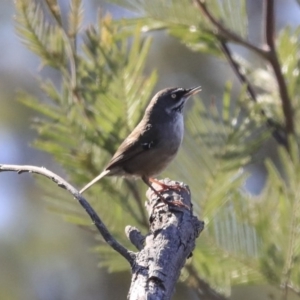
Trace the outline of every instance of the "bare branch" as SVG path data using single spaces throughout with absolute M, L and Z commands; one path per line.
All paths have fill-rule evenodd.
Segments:
M 139 230 L 135 227 L 131 226 L 126 226 L 125 231 L 127 237 L 134 246 L 140 251 L 143 249 L 145 240 L 145 236 L 143 236 Z
M 278 84 L 279 92 L 281 100 L 283 112 L 285 120 L 285 129 L 287 134 L 294 134 L 294 125 L 293 110 L 290 97 L 289 96 L 287 86 L 284 78 L 276 51 L 274 40 L 275 23 L 274 16 L 274 0 L 264 0 L 264 11 L 265 17 L 264 21 L 265 25 L 265 33 L 266 43 L 269 49 L 268 50 L 267 60 L 268 60 L 272 67 Z
M 254 89 L 249 81 L 246 76 L 242 73 L 240 69 L 240 65 L 234 60 L 231 52 L 226 42 L 224 41 L 220 41 L 220 45 L 221 49 L 234 72 L 242 84 L 245 84 L 246 86 L 247 91 L 254 102 L 257 102 L 257 97 Z M 279 124 L 267 116 L 264 110 L 262 109 L 261 108 L 260 112 L 263 117 L 267 119 L 266 120 L 267 125 L 270 129 L 274 138 L 279 144 L 284 146 L 287 147 L 288 143 L 284 128 L 282 128 L 281 124 Z
M 145 238 L 136 228 L 127 226 L 126 233 L 132 243 L 140 250 L 136 256 L 136 261 L 132 268 L 133 274 L 128 299 L 144 299 L 167 300 L 171 299 L 177 281 L 181 270 L 194 248 L 196 239 L 204 228 L 204 223 L 198 220 L 193 214 L 192 208 L 188 209 L 174 205 L 180 201 L 188 207 L 192 207 L 191 202 L 191 195 L 187 192 L 188 188 L 185 184 L 184 189 L 163 191 L 163 196 L 168 200 L 168 204 L 162 202 L 154 191 L 148 188 L 147 195 L 148 201 L 146 207 L 149 215 L 150 225 L 150 231 Z M 165 179 L 160 182 L 171 186 L 179 183 Z
M 246 76 L 241 72 L 239 64 L 233 59 L 232 54 L 225 41 L 220 41 L 221 50 L 222 50 L 229 63 L 231 67 L 242 84 L 245 84 L 248 92 L 251 98 L 254 102 L 257 102 L 257 99 L 256 94 L 252 86 Z M 263 110 L 262 114 L 265 116 L 265 112 Z
M 25 172 L 34 173 L 45 176 L 53 181 L 60 187 L 67 190 L 69 192 L 77 199 L 80 204 L 86 211 L 104 239 L 110 246 L 127 260 L 132 267 L 135 260 L 135 254 L 127 249 L 122 245 L 116 241 L 95 211 L 83 196 L 70 184 L 62 178 L 56 174 L 50 171 L 43 167 L 30 166 L 26 165 L 0 165 L 0 172 L 11 171 L 16 172 L 20 174 Z
M 215 27 L 215 28 L 220 36 L 219 39 L 224 39 L 241 45 L 253 51 L 259 55 L 265 58 L 268 54 L 268 52 L 250 43 L 249 42 L 227 28 L 213 16 L 209 10 L 206 5 L 206 1 L 204 0 L 194 0 L 194 2 L 199 9 L 202 13 Z
M 217 37 L 221 45 L 221 48 L 229 63 L 241 83 L 246 85 L 247 90 L 252 100 L 256 102 L 257 98 L 256 94 L 248 79 L 241 73 L 239 64 L 234 60 L 230 51 L 227 45 L 227 42 L 235 42 L 253 51 L 258 54 L 271 64 L 278 83 L 279 92 L 281 97 L 283 111 L 285 119 L 285 124 L 284 128 L 279 124 L 273 120 L 267 117 L 264 110 L 261 110 L 261 113 L 266 119 L 267 126 L 271 129 L 273 136 L 278 143 L 288 148 L 287 135 L 294 132 L 294 123 L 291 102 L 288 93 L 287 87 L 283 76 L 275 49 L 274 38 L 274 29 L 275 25 L 274 16 L 274 0 L 265 0 L 265 36 L 268 49 L 262 49 L 248 42 L 227 28 L 213 16 L 207 7 L 205 0 L 194 0 L 195 3 L 204 16 L 215 26 L 219 34 Z
M 168 196 L 170 200 L 170 204 L 161 203 L 160 199 L 150 188 L 147 193 L 149 200 L 147 204 L 147 209 L 150 216 L 150 232 L 146 237 L 142 235 L 138 229 L 130 226 L 126 226 L 126 234 L 130 240 L 137 248 L 140 252 L 136 254 L 131 252 L 115 240 L 97 214 L 81 194 L 72 185 L 56 174 L 43 167 L 12 165 L 0 165 L 0 172 L 11 171 L 16 172 L 20 174 L 24 172 L 34 173 L 45 176 L 53 181 L 60 187 L 66 190 L 72 194 L 86 211 L 102 236 L 107 243 L 130 263 L 133 272 L 131 288 L 128 297 L 134 300 L 136 295 L 148 295 L 152 299 L 169 299 L 173 293 L 175 284 L 179 276 L 181 269 L 195 247 L 195 241 L 204 227 L 204 223 L 193 216 L 192 211 L 181 207 L 172 206 L 172 201 L 176 202 L 181 201 L 191 208 L 190 195 L 187 191 L 187 185 L 181 192 L 169 190 L 164 193 L 164 197 Z M 216 294 L 211 290 L 209 294 L 215 296 L 211 299 L 221 300 L 226 299 Z M 203 281 L 199 287 L 202 289 L 208 285 Z M 175 185 L 167 179 L 163 184 Z
M 267 46 L 268 44 L 269 49 L 275 49 L 274 40 L 275 25 L 274 6 L 274 0 L 265 0 L 264 3 L 265 23 L 265 39 Z

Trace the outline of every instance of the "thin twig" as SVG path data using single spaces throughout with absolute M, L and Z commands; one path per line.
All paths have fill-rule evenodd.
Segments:
M 221 48 L 229 63 L 236 75 L 242 83 L 246 85 L 247 90 L 252 100 L 257 102 L 257 97 L 255 92 L 248 79 L 241 73 L 239 64 L 234 60 L 226 42 L 235 42 L 257 53 L 269 62 L 273 69 L 277 80 L 282 103 L 282 106 L 285 118 L 285 128 L 273 120 L 266 116 L 264 109 L 259 112 L 266 118 L 267 126 L 272 129 L 272 134 L 276 141 L 281 145 L 283 145 L 288 148 L 287 134 L 294 132 L 294 125 L 292 115 L 292 109 L 285 81 L 281 71 L 277 55 L 275 50 L 274 39 L 274 28 L 275 24 L 274 19 L 274 4 L 273 0 L 265 0 L 265 20 L 265 33 L 268 49 L 263 49 L 256 46 L 243 39 L 231 31 L 215 18 L 207 8 L 205 0 L 194 0 L 197 6 L 205 17 L 212 23 L 219 32 L 219 36 L 217 36 L 221 45 Z
M 255 92 L 252 86 L 246 76 L 241 72 L 239 64 L 234 60 L 232 54 L 225 41 L 221 40 L 220 42 L 220 46 L 222 51 L 227 59 L 229 63 L 229 64 L 240 81 L 241 83 L 246 85 L 246 88 L 251 98 L 254 102 L 257 102 L 257 97 Z M 262 113 L 265 117 L 265 113 L 263 110 Z
M 294 134 L 294 127 L 293 110 L 290 97 L 289 96 L 287 86 L 283 75 L 281 69 L 278 57 L 276 51 L 274 40 L 275 25 L 274 14 L 274 0 L 264 0 L 264 12 L 265 18 L 264 16 L 265 37 L 266 43 L 269 49 L 268 50 L 267 60 L 268 60 L 272 67 L 278 84 L 279 92 L 282 105 L 283 112 L 285 120 L 285 128 L 287 134 Z
M 272 0 L 271 1 L 267 0 L 268 1 L 264 1 L 264 6 L 265 22 L 264 27 L 265 25 L 265 41 L 269 48 L 269 50 L 274 49 L 275 49 L 274 39 L 275 27 L 274 5 L 274 1 Z
M 247 77 L 242 73 L 240 69 L 240 65 L 233 59 L 233 56 L 226 42 L 222 40 L 221 39 L 220 44 L 221 49 L 234 72 L 242 84 L 245 84 L 246 86 L 247 91 L 254 102 L 257 102 L 257 97 L 255 91 Z M 286 135 L 282 126 L 267 116 L 264 110 L 262 109 L 261 108 L 260 112 L 262 116 L 267 119 L 266 120 L 267 126 L 271 129 L 273 137 L 280 145 L 284 145 L 286 148 L 288 144 Z
M 43 167 L 30 166 L 26 165 L 0 165 L 0 172 L 8 171 L 12 171 L 16 172 L 20 174 L 24 172 L 34 173 L 45 176 L 55 182 L 60 187 L 67 190 L 69 192 L 77 199 L 80 204 L 86 211 L 104 239 L 110 246 L 127 260 L 131 266 L 134 262 L 135 254 L 116 241 L 95 211 L 83 196 L 70 184 L 62 178 L 56 174 L 50 171 Z
M 208 9 L 206 5 L 206 1 L 204 0 L 193 0 L 196 5 L 207 19 L 212 23 L 217 31 L 218 31 L 219 35 L 227 40 L 231 40 L 230 41 L 244 46 L 249 49 L 253 50 L 255 52 L 259 55 L 265 58 L 268 54 L 268 52 L 252 44 L 227 28 L 214 17 Z

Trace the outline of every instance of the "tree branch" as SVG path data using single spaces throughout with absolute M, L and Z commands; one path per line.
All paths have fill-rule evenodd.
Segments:
M 264 12 L 265 16 L 264 20 L 265 34 L 266 43 L 269 49 L 268 50 L 267 60 L 268 60 L 272 67 L 278 84 L 279 92 L 281 100 L 283 112 L 285 120 L 285 129 L 287 134 L 294 134 L 294 125 L 293 110 L 290 97 L 289 96 L 287 86 L 283 75 L 281 69 L 280 65 L 276 51 L 274 40 L 275 23 L 274 16 L 274 0 L 264 0 Z
M 221 49 L 229 63 L 229 64 L 240 81 L 241 83 L 246 85 L 247 92 L 248 92 L 251 98 L 254 102 L 257 102 L 257 97 L 255 92 L 252 86 L 246 76 L 241 72 L 239 64 L 234 60 L 231 52 L 226 42 L 222 40 L 221 42 L 220 40 L 220 45 Z M 265 113 L 263 110 L 262 113 L 265 117 Z
M 45 176 L 53 181 L 60 187 L 67 190 L 69 192 L 75 197 L 88 214 L 100 233 L 104 239 L 110 246 L 127 260 L 132 267 L 135 260 L 135 254 L 127 249 L 122 245 L 116 241 L 109 231 L 100 218 L 84 197 L 70 184 L 62 178 L 56 174 L 50 171 L 43 167 L 30 166 L 22 165 L 0 165 L 0 172 L 11 171 L 16 172 L 20 174 L 25 172 L 34 173 Z
M 274 20 L 274 0 L 265 0 L 265 37 L 268 48 L 265 50 L 254 45 L 245 40 L 227 28 L 213 16 L 207 7 L 205 0 L 193 0 L 202 13 L 215 27 L 218 30 L 219 34 L 218 38 L 223 52 L 231 67 L 242 84 L 245 84 L 248 92 L 252 100 L 256 102 L 257 98 L 255 91 L 246 77 L 241 73 L 239 64 L 235 62 L 227 45 L 227 41 L 234 42 L 246 47 L 258 54 L 271 64 L 277 81 L 282 103 L 282 107 L 285 119 L 285 124 L 284 128 L 279 124 L 267 116 L 264 110 L 259 111 L 266 119 L 267 126 L 271 129 L 274 138 L 280 145 L 284 145 L 288 149 L 288 144 L 287 135 L 294 132 L 294 125 L 292 108 L 286 84 L 283 76 L 275 49 L 274 38 L 275 21 Z
M 221 39 L 220 44 L 221 49 L 234 72 L 241 83 L 246 85 L 246 88 L 252 101 L 257 102 L 257 97 L 254 89 L 249 81 L 245 75 L 241 72 L 239 64 L 234 60 L 231 52 L 226 42 L 222 40 Z M 282 128 L 281 124 L 279 124 L 267 116 L 264 110 L 262 109 L 261 108 L 260 112 L 262 116 L 267 119 L 266 120 L 267 126 L 271 129 L 272 133 L 272 135 L 277 142 L 281 145 L 285 146 L 287 148 L 288 143 L 284 128 Z
M 159 197 L 150 189 L 147 192 L 148 201 L 147 208 L 150 217 L 150 232 L 147 236 L 143 236 L 138 229 L 130 226 L 126 226 L 126 235 L 139 251 L 137 254 L 130 251 L 118 242 L 113 237 L 95 211 L 81 194 L 72 185 L 56 174 L 43 167 L 14 165 L 6 165 L 2 164 L 0 167 L 0 172 L 11 171 L 16 172 L 19 174 L 26 172 L 33 173 L 44 176 L 52 180 L 60 187 L 65 189 L 75 197 L 88 214 L 105 241 L 116 251 L 128 261 L 132 269 L 132 281 L 128 297 L 128 299 L 132 299 L 166 300 L 170 299 L 174 291 L 176 283 L 187 258 L 190 257 L 195 245 L 195 241 L 204 227 L 204 223 L 198 220 L 193 214 L 191 202 L 191 197 L 187 186 L 183 185 L 185 189 L 165 191 L 163 195 L 169 203 L 162 203 Z M 202 280 L 198 287 L 203 290 L 209 290 L 213 300 L 221 300 L 226 299 L 215 292 Z M 176 203 L 181 202 L 192 209 L 189 210 L 184 207 L 179 207 L 171 204 L 173 200 Z M 169 185 L 179 184 L 166 179 L 162 183 Z
M 130 241 L 137 249 L 137 250 L 141 251 L 143 249 L 145 240 L 145 236 L 143 236 L 139 230 L 135 227 L 131 226 L 126 226 L 125 231 L 127 237 Z
M 196 5 L 200 10 L 205 17 L 213 24 L 215 28 L 218 32 L 220 36 L 224 38 L 226 40 L 230 40 L 230 41 L 241 45 L 246 47 L 247 48 L 252 50 L 256 53 L 262 57 L 267 58 L 265 57 L 269 54 L 265 50 L 258 47 L 250 43 L 249 42 L 227 28 L 214 17 L 209 10 L 206 5 L 206 1 L 204 0 L 193 0 Z
M 275 25 L 274 6 L 274 1 L 272 0 L 264 0 L 264 4 L 265 24 L 265 39 L 267 46 L 268 44 L 269 49 L 275 49 L 274 40 Z
M 133 275 L 130 290 L 128 295 L 128 299 L 133 300 L 141 299 L 156 300 L 166 300 L 170 299 L 174 291 L 176 283 L 187 258 L 190 256 L 195 246 L 195 241 L 204 227 L 204 223 L 193 216 L 192 208 L 189 210 L 183 207 L 172 205 L 172 201 L 182 201 L 186 206 L 191 207 L 191 195 L 185 190 L 168 190 L 162 195 L 168 200 L 168 204 L 162 203 L 159 197 L 150 189 L 147 192 L 148 201 L 146 207 L 149 215 L 150 223 L 150 233 L 145 237 L 135 228 L 130 226 L 126 227 L 126 233 L 129 239 L 139 251 L 136 256 L 136 261 L 132 268 Z M 178 183 L 166 179 L 160 181 L 165 184 L 173 185 Z

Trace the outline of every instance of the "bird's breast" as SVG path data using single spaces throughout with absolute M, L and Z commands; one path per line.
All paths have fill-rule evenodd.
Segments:
M 162 137 L 163 135 L 162 141 L 164 144 L 163 146 L 170 149 L 170 151 L 177 151 L 181 144 L 183 138 L 184 130 L 183 116 L 180 113 L 179 115 L 166 125 L 162 131 Z
M 152 146 L 130 160 L 126 161 L 123 166 L 124 170 L 129 174 L 139 176 L 153 177 L 161 173 L 175 157 L 181 144 L 183 137 L 184 129 L 183 118 L 179 116 L 180 117 L 167 120 L 164 122 L 158 124 L 153 122 L 153 127 L 155 127 L 155 134 L 152 138 L 153 143 Z
M 183 139 L 184 129 L 183 118 L 179 118 L 171 123 L 170 121 L 167 126 L 163 125 L 160 131 L 160 138 L 155 150 L 148 153 L 150 159 L 145 163 L 145 169 L 144 169 L 149 177 L 157 175 L 163 171 L 175 157 L 178 151 Z

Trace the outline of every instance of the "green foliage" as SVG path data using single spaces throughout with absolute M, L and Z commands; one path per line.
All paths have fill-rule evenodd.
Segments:
M 299 73 L 300 75 L 299 51 L 300 45 L 299 41 L 300 27 L 293 29 L 286 27 L 281 31 L 277 41 L 278 49 L 278 54 L 280 59 L 282 63 L 282 70 L 287 82 L 288 89 L 290 94 L 294 96 L 292 98 L 293 106 L 295 109 L 295 121 L 299 118 L 300 107 L 299 106 L 300 78 Z M 300 132 L 300 128 L 298 122 L 296 124 L 297 132 Z M 278 108 L 276 113 L 280 115 L 280 108 Z M 278 107 L 278 100 L 277 102 L 277 107 Z
M 239 96 L 235 98 L 231 82 L 226 82 L 222 99 L 213 99 L 208 107 L 198 100 L 189 108 L 184 145 L 174 164 L 169 169 L 170 178 L 183 180 L 189 184 L 194 196 L 194 210 L 205 220 L 206 228 L 188 264 L 192 265 L 198 276 L 222 293 L 229 294 L 232 286 L 236 284 L 266 283 L 279 287 L 300 289 L 300 274 L 297 265 L 300 253 L 299 222 L 299 180 L 300 168 L 298 143 L 299 125 L 296 125 L 296 135 L 290 138 L 290 148 L 279 148 L 280 163 L 276 164 L 270 160 L 265 161 L 269 175 L 264 190 L 257 196 L 249 195 L 244 189 L 244 182 L 248 175 L 246 169 L 248 164 L 257 162 L 257 149 L 262 148 L 270 133 L 265 127 L 266 116 L 283 124 L 282 103 L 278 91 L 274 88 L 277 84 L 274 74 L 264 65 L 257 67 L 234 55 L 242 74 L 246 75 L 261 91 L 256 103 L 250 101 L 246 86 L 242 86 Z M 16 2 L 17 15 L 16 19 L 17 31 L 25 45 L 39 56 L 44 66 L 55 68 L 61 78 L 59 87 L 50 80 L 40 79 L 40 85 L 47 99 L 42 101 L 22 92 L 19 98 L 25 105 L 35 110 L 39 116 L 33 124 L 39 135 L 34 146 L 51 154 L 62 167 L 73 183 L 82 186 L 100 172 L 124 137 L 134 128 L 153 92 L 157 79 L 155 71 L 145 77 L 144 68 L 152 40 L 143 37 L 141 32 L 163 29 L 192 49 L 220 57 L 219 39 L 210 23 L 187 1 L 115 1 L 139 13 L 139 18 L 129 20 L 113 21 L 109 15 L 99 15 L 97 24 L 82 32 L 81 23 L 83 15 L 82 3 L 78 0 L 71 1 L 67 30 L 62 25 L 63 17 L 55 0 L 46 0 L 46 9 L 32 0 L 21 0 Z M 127 224 L 136 225 L 140 228 L 147 225 L 143 202 L 142 186 L 135 182 L 103 178 L 103 184 L 96 185 L 89 191 L 88 199 L 112 232 L 121 242 L 130 246 L 124 237 L 123 229 Z M 295 112 L 298 117 L 299 61 L 299 28 L 293 31 L 288 28 L 282 31 L 277 40 L 278 53 Z M 244 1 L 221 1 L 209 1 L 209 8 L 227 28 L 243 37 L 247 36 L 247 19 Z M 57 191 L 41 180 L 43 186 L 48 193 L 47 199 L 50 209 L 60 214 L 69 222 L 91 229 L 91 224 L 76 202 L 63 192 Z M 101 240 L 95 251 L 100 254 L 100 264 L 112 271 L 119 271 L 127 268 L 122 259 Z M 261 114 L 262 108 L 266 114 Z
M 64 45 L 61 33 L 59 27 L 54 24 L 51 24 L 45 20 L 45 16 L 41 8 L 41 6 L 33 1 L 16 1 L 16 8 L 18 12 L 18 15 L 16 19 L 17 25 L 17 31 L 23 42 L 30 50 L 40 57 L 43 64 L 48 65 L 54 68 L 60 69 L 61 65 L 64 65 L 66 60 L 64 50 Z
M 114 0 L 115 3 L 123 5 L 128 8 L 140 13 L 143 17 L 132 19 L 118 21 L 122 24 L 129 27 L 137 22 L 141 22 L 143 25 L 142 30 L 146 32 L 163 29 L 167 30 L 169 34 L 177 38 L 186 45 L 193 50 L 219 55 L 221 54 L 217 44 L 215 42 L 215 38 L 212 29 L 199 14 L 191 5 L 189 0 L 179 1 L 163 1 L 157 0 L 149 2 L 147 1 L 130 1 Z
M 221 52 L 216 41 L 215 30 L 211 25 L 199 12 L 189 0 L 162 1 L 158 0 L 151 1 L 125 0 L 114 0 L 112 1 L 138 13 L 144 17 L 136 19 L 143 22 L 143 31 L 149 31 L 163 29 L 167 30 L 169 34 L 177 38 L 192 50 L 215 55 L 220 56 Z M 223 1 L 214 0 L 208 2 L 209 8 L 214 11 L 214 15 L 218 17 L 233 31 L 237 30 L 243 36 L 247 35 L 246 1 L 227 0 Z M 135 20 L 122 20 L 122 23 L 129 25 Z
M 271 284 L 284 286 L 293 284 L 294 287 L 299 286 L 299 270 L 297 266 L 298 261 L 300 240 L 298 232 L 299 216 L 299 169 L 299 151 L 297 143 L 291 139 L 292 151 L 292 157 L 288 155 L 285 149 L 280 149 L 279 153 L 281 165 L 283 169 L 281 175 L 274 163 L 269 160 L 266 163 L 269 176 L 268 181 L 262 194 L 257 198 L 248 203 L 248 211 L 250 212 L 247 216 L 248 220 L 255 227 L 261 242 L 261 247 L 260 256 L 258 257 L 259 267 L 266 280 Z
M 186 131 L 183 149 L 177 158 L 178 163 L 170 167 L 172 174 L 176 173 L 181 178 L 188 182 L 194 195 L 197 199 L 194 203 L 194 209 L 201 215 L 205 222 L 206 228 L 193 254 L 192 263 L 200 275 L 212 285 L 226 294 L 230 294 L 230 286 L 234 284 L 249 283 L 263 280 L 257 259 L 260 252 L 260 239 L 254 226 L 243 216 L 248 210 L 246 204 L 251 198 L 241 189 L 248 174 L 244 168 L 253 158 L 254 154 L 266 136 L 248 116 L 244 102 L 249 101 L 243 90 L 237 102 L 232 101 L 231 83 L 227 83 L 224 93 L 220 110 L 214 102 L 221 103 L 217 99 L 207 108 L 199 101 L 195 102 L 189 112 L 189 116 L 186 121 Z
M 144 64 L 150 45 L 150 39 L 141 37 L 139 25 L 134 32 L 122 31 L 120 27 L 113 24 L 109 15 L 99 17 L 97 26 L 92 26 L 83 33 L 83 41 L 78 52 L 73 43 L 79 33 L 82 11 L 80 2 L 74 0 L 69 14 L 71 38 L 63 39 L 63 50 L 72 47 L 72 55 L 66 63 L 59 65 L 62 80 L 61 86 L 55 86 L 51 80 L 40 80 L 41 88 L 46 97 L 45 102 L 23 92 L 19 94 L 20 101 L 38 112 L 40 117 L 36 118 L 33 125 L 40 137 L 33 144 L 38 148 L 51 154 L 70 176 L 75 183 L 82 186 L 99 173 L 122 140 L 133 128 L 139 119 L 156 83 L 156 75 L 154 71 L 147 77 L 143 75 Z M 104 179 L 105 183 L 101 187 L 95 186 L 89 197 L 94 208 L 98 210 L 106 223 L 116 236 L 120 228 L 124 228 L 129 223 L 139 225 L 147 222 L 144 211 L 138 213 L 135 208 L 143 206 L 138 187 L 135 182 L 116 182 Z M 45 66 L 55 67 L 56 63 L 50 52 L 55 47 L 56 39 L 46 40 L 50 26 L 45 20 L 46 11 L 33 2 L 25 9 L 25 0 L 18 3 L 17 26 L 25 45 L 32 49 L 41 57 Z M 66 220 L 82 225 L 90 224 L 88 217 L 82 213 L 80 208 L 74 200 L 57 192 L 53 193 L 52 187 L 47 198 L 51 209 L 62 214 Z M 56 20 L 55 31 L 59 36 L 68 36 L 60 24 L 60 12 L 49 7 L 50 14 Z M 31 14 L 35 11 L 35 19 L 30 19 L 31 23 L 22 23 L 26 16 Z M 38 36 L 44 42 L 43 46 L 35 38 L 34 32 L 40 32 Z M 110 257 L 115 256 L 111 263 L 118 261 L 117 256 L 110 248 L 111 253 Z M 124 243 L 128 243 L 122 233 L 120 237 Z M 132 192 L 135 196 L 134 201 L 130 200 Z M 106 200 L 113 198 L 113 202 Z M 48 185 L 42 184 L 45 189 Z M 63 56 L 67 57 L 65 52 Z
M 215 101 L 207 108 L 199 101 L 195 102 L 189 113 L 186 123 L 187 130 L 185 137 L 187 147 L 184 147 L 182 155 L 178 160 L 185 161 L 188 165 L 188 174 L 185 176 L 197 193 L 203 199 L 198 199 L 201 204 L 201 210 L 204 215 L 212 217 L 211 213 L 218 207 L 222 206 L 226 201 L 226 195 L 230 195 L 230 188 L 234 191 L 241 186 L 244 174 L 242 168 L 251 160 L 251 156 L 259 144 L 259 132 L 255 133 L 255 126 L 253 122 L 242 110 L 242 98 L 245 98 L 245 92 L 240 95 L 241 99 L 239 102 L 233 103 L 231 95 L 231 85 L 228 83 L 224 93 L 221 111 L 218 111 Z M 201 167 L 201 176 L 197 176 L 198 170 L 191 166 L 196 163 Z M 250 138 L 256 135 L 255 139 Z M 194 172 L 192 175 L 190 169 Z

